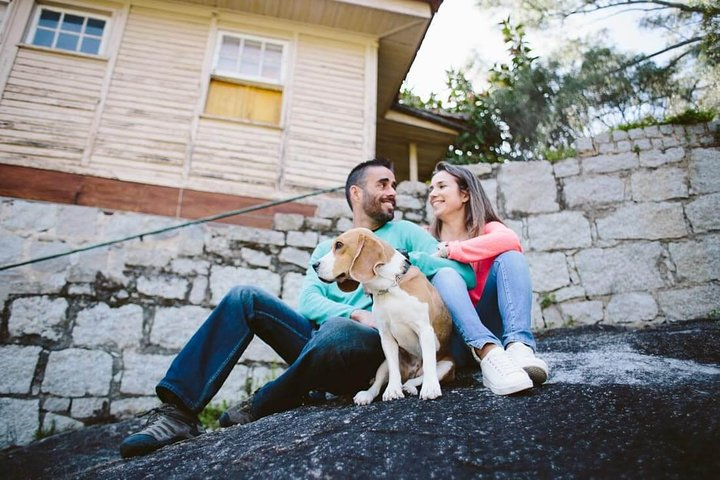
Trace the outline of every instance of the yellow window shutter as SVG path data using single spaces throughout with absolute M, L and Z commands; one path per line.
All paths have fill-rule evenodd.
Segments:
M 206 113 L 231 118 L 241 119 L 256 122 L 279 125 L 282 105 L 282 91 L 254 86 L 233 83 L 211 78 L 206 106 Z

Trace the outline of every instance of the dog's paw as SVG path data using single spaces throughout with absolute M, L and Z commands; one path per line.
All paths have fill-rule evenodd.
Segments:
M 388 387 L 385 391 L 383 395 L 383 401 L 388 401 L 397 399 L 404 398 L 403 389 L 402 391 L 402 386 L 398 386 L 393 388 Z
M 408 383 L 407 383 L 403 385 L 403 391 L 409 395 L 416 396 L 418 395 L 418 391 L 416 387 L 415 386 Z
M 438 398 L 442 395 L 441 389 L 439 383 L 423 383 L 420 393 L 420 397 L 422 400 L 426 400 Z
M 369 391 L 360 391 L 354 396 L 353 400 L 356 405 L 367 405 L 373 402 L 374 398 L 373 394 Z

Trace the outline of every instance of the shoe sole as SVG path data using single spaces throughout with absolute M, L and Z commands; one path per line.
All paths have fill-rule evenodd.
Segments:
M 523 368 L 530 378 L 534 386 L 539 386 L 547 381 L 548 376 L 546 371 L 539 367 L 528 366 Z
M 484 379 L 483 380 L 483 385 L 488 388 L 494 393 L 498 395 L 509 395 L 533 388 L 533 384 L 532 380 L 528 379 L 528 381 L 521 384 L 518 384 L 502 388 L 497 387 Z

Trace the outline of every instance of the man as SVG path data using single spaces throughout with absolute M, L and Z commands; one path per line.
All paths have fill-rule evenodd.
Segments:
M 213 398 L 252 339 L 256 334 L 275 350 L 289 365 L 284 373 L 255 392 L 250 401 L 223 414 L 220 420 L 222 426 L 247 423 L 264 416 L 299 406 L 309 391 L 316 390 L 340 394 L 352 394 L 365 388 L 384 358 L 379 338 L 370 309 L 371 300 L 360 287 L 352 293 L 344 293 L 334 284 L 321 283 L 311 265 L 331 249 L 331 241 L 324 241 L 317 246 L 311 258 L 296 312 L 279 299 L 256 287 L 243 285 L 233 288 L 222 300 L 177 356 L 156 388 L 156 393 L 163 403 L 152 415 L 142 430 L 127 437 L 119 447 L 123 458 L 150 453 L 162 447 L 204 433 L 196 416 Z M 471 288 L 476 279 L 470 266 L 434 256 L 437 241 L 421 227 L 406 221 L 391 222 L 394 216 L 396 183 L 391 164 L 385 160 L 375 159 L 357 165 L 349 174 L 345 188 L 346 198 L 353 214 L 353 226 L 368 228 L 397 248 L 406 250 L 412 263 L 430 277 L 443 266 L 457 269 Z

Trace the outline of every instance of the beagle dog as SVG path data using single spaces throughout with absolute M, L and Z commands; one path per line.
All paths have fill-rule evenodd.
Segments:
M 372 311 L 375 317 L 386 359 L 378 369 L 369 389 L 356 394 L 353 401 L 358 405 L 370 404 L 378 395 L 386 381 L 387 387 L 381 398 L 386 401 L 404 397 L 403 392 L 417 396 L 417 387 L 422 384 L 420 399 L 433 399 L 441 396 L 440 380 L 454 379 L 454 365 L 449 350 L 449 341 L 452 330 L 452 321 L 449 313 L 436 290 L 418 268 L 411 265 L 405 256 L 366 228 L 354 228 L 343 233 L 334 240 L 331 251 L 313 265 L 320 279 L 326 283 L 337 282 L 340 289 L 347 292 L 354 291 L 360 282 L 373 299 Z

